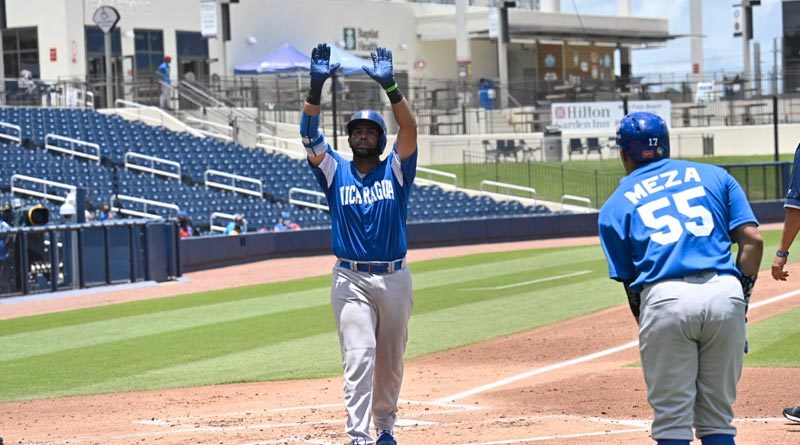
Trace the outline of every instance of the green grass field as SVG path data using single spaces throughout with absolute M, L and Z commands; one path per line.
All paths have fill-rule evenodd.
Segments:
M 61 396 L 266 380 L 300 379 L 340 374 L 339 348 L 329 305 L 329 275 L 307 279 L 246 287 L 0 321 L 0 402 Z M 407 356 L 411 358 L 534 328 L 626 303 L 621 286 L 606 278 L 606 263 L 598 245 L 483 254 L 413 263 L 415 305 Z M 753 348 L 746 364 L 753 366 L 800 366 L 800 310 L 751 327 L 750 341 Z M 767 246 L 776 244 L 778 232 L 765 233 Z M 485 290 L 517 283 L 511 288 Z M 761 266 L 768 267 L 769 257 Z
M 431 166 L 431 168 L 457 175 L 459 187 L 479 189 L 481 180 L 489 180 L 535 188 L 538 199 L 559 202 L 562 195 L 568 194 L 590 198 L 594 207 L 599 208 L 617 186 L 620 179 L 625 174 L 619 158 L 600 160 L 576 160 L 559 163 L 519 162 L 448 164 Z M 785 190 L 779 188 L 779 194 L 775 192 L 775 171 L 771 169 L 737 167 L 731 170 L 731 174 L 740 182 L 751 200 L 781 199 Z M 724 156 L 700 158 L 686 158 L 693 161 L 723 165 L 773 162 L 773 156 Z M 792 161 L 793 157 L 787 154 L 781 156 L 781 161 Z M 525 193 L 511 190 L 510 193 L 522 196 L 529 196 Z M 421 173 L 419 177 L 428 177 Z M 428 179 L 438 179 L 432 176 Z M 505 190 L 496 191 L 509 192 Z

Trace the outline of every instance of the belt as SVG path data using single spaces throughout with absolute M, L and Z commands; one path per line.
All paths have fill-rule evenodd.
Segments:
M 403 267 L 404 259 L 397 260 L 389 262 L 357 261 L 342 259 L 337 259 L 336 266 L 355 271 L 376 274 L 390 274 L 400 270 Z

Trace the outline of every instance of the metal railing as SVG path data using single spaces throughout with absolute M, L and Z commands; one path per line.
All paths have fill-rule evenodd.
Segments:
M 587 210 L 593 210 L 590 198 L 586 197 L 564 194 L 560 200 L 561 208 L 563 211 L 568 202 L 578 202 L 586 205 Z
M 175 127 L 188 132 L 193 135 L 200 137 L 204 137 L 204 135 L 198 131 L 161 109 L 154 106 L 145 105 L 121 99 L 116 99 L 114 103 L 114 108 L 118 114 L 160 126 L 164 126 L 168 122 Z M 144 113 L 155 114 L 159 117 L 153 117 Z
M 5 122 L 0 122 L 0 128 L 4 129 L 15 130 L 16 132 L 16 136 L 0 131 L 0 138 L 8 140 L 17 143 L 21 143 L 21 138 L 22 134 L 21 127 L 17 125 Z
M 488 186 L 494 187 L 500 189 L 513 190 L 525 192 L 530 194 L 530 200 L 532 200 L 532 204 L 536 204 L 536 191 L 534 188 L 488 180 L 483 180 L 480 184 L 480 190 L 483 192 L 488 192 L 487 187 Z M 506 193 L 489 192 L 493 194 L 503 195 L 505 197 L 517 199 L 519 196 Z
M 205 135 L 226 141 L 233 141 L 234 129 L 232 126 L 217 123 L 197 118 L 192 116 L 188 116 L 184 120 L 191 126 L 198 123 L 199 127 L 193 126 L 195 130 L 200 132 Z M 218 129 L 223 131 L 223 133 L 208 129 Z
M 174 179 L 180 181 L 182 177 L 182 171 L 180 163 L 152 156 L 145 155 L 134 152 L 127 152 L 124 156 L 124 168 L 131 170 L 135 170 Z M 176 172 L 172 172 L 156 168 L 157 163 L 158 164 L 168 165 L 176 168 Z M 133 163 L 130 159 L 141 159 L 149 162 L 149 167 Z
M 64 136 L 53 134 L 47 134 L 45 137 L 45 149 L 65 154 L 74 157 L 79 157 L 100 163 L 101 150 L 98 144 L 80 140 Z M 65 142 L 69 144 L 69 148 L 62 147 L 54 144 L 59 142 Z M 86 150 L 92 149 L 95 154 L 90 153 L 86 151 L 80 151 L 76 148 L 82 148 Z
M 207 169 L 204 174 L 204 181 L 207 189 L 211 187 L 235 192 L 263 198 L 263 184 L 261 180 L 211 169 Z M 219 176 L 232 180 L 230 185 L 209 180 L 209 176 Z M 257 190 L 253 190 L 236 186 L 237 181 L 253 184 L 257 186 Z
M 175 204 L 141 198 L 125 195 L 111 195 L 110 202 L 111 210 L 122 214 L 152 219 L 163 219 L 162 216 L 148 212 L 148 206 L 168 209 L 173 210 L 176 214 L 180 211 L 180 207 Z M 116 206 L 117 202 L 130 202 L 143 205 L 143 211 L 138 211 Z
M 417 175 L 415 181 L 432 185 L 437 185 L 443 188 L 447 188 L 456 189 L 458 181 L 457 175 L 451 173 L 424 167 L 416 166 Z M 430 179 L 431 176 L 436 176 L 448 178 L 451 180 L 447 183 Z M 419 175 L 420 172 L 427 174 L 429 178 L 420 178 Z
M 317 209 L 326 211 L 330 210 L 328 205 L 322 203 L 322 201 L 327 199 L 324 193 L 317 191 L 294 187 L 293 187 L 288 190 L 289 203 L 295 205 Z M 315 202 L 310 202 L 295 198 L 295 195 L 300 195 L 311 196 L 315 198 Z
M 18 174 L 13 174 L 10 180 L 10 188 L 12 193 L 27 195 L 42 198 L 59 202 L 66 202 L 67 196 L 56 195 L 48 192 L 48 187 L 51 188 L 66 190 L 68 194 L 76 190 L 76 186 L 71 185 L 34 177 Z M 43 186 L 43 190 L 39 191 L 30 189 L 19 185 L 19 181 L 31 182 Z
M 224 219 L 232 221 L 235 221 L 236 215 L 220 212 L 212 212 L 209 218 L 209 230 L 212 232 L 223 232 L 226 230 L 226 226 L 218 226 L 214 224 L 215 219 L 219 218 L 220 219 Z

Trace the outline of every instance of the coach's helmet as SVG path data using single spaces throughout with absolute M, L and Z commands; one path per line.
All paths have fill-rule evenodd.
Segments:
M 356 124 L 363 121 L 368 121 L 376 125 L 380 128 L 381 132 L 378 143 L 378 154 L 381 154 L 384 150 L 387 143 L 387 130 L 386 125 L 381 115 L 376 111 L 368 109 L 364 109 L 355 113 L 347 124 L 348 137 L 352 135 Z
M 616 143 L 628 157 L 641 164 L 669 157 L 670 151 L 669 132 L 665 121 L 656 114 L 648 112 L 633 112 L 623 117 L 619 122 L 616 133 Z

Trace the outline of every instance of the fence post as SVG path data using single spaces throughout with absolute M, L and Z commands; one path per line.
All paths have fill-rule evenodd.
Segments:
M 599 170 L 595 169 L 594 171 L 595 187 L 595 202 L 598 207 L 599 207 Z
M 463 172 L 462 179 L 463 177 L 463 182 L 462 186 L 466 188 L 467 180 L 467 153 L 464 151 L 462 151 L 462 168 Z
M 561 195 L 563 196 L 565 193 L 565 187 L 564 168 L 564 164 L 562 163 L 560 167 L 561 173 Z
M 529 159 L 527 163 L 528 182 L 528 187 L 531 187 L 532 182 L 531 169 L 531 162 Z

